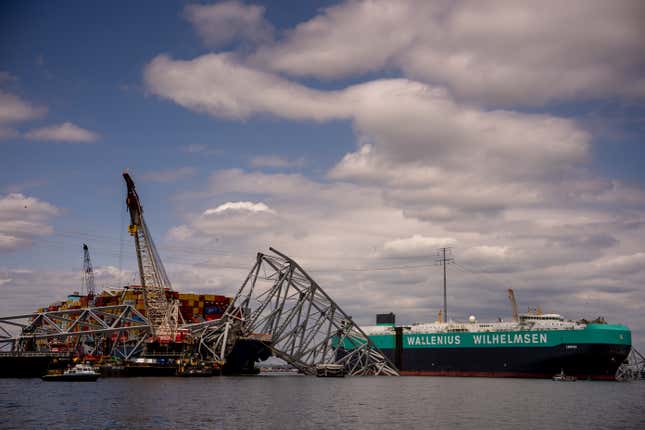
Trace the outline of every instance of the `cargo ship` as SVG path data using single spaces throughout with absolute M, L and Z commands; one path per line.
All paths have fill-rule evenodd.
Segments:
M 33 339 L 22 345 L 19 351 L 0 352 L 0 377 L 21 377 L 28 378 L 39 377 L 50 371 L 61 370 L 81 360 L 96 363 L 104 376 L 173 376 L 179 374 L 181 359 L 194 353 L 193 339 L 181 328 L 173 342 L 162 344 L 146 344 L 146 350 L 130 359 L 125 359 L 124 354 L 140 346 L 140 334 L 124 331 L 95 336 L 80 343 L 73 337 L 42 337 Z M 52 313 L 59 312 L 68 314 L 68 322 L 61 322 L 62 330 L 74 324 L 74 318 L 89 309 L 130 305 L 143 317 L 147 316 L 143 288 L 137 284 L 115 289 L 106 289 L 93 296 L 76 292 L 69 294 L 66 300 L 57 301 L 35 310 L 32 320 L 47 312 Z M 233 298 L 221 295 L 188 293 L 166 290 L 166 298 L 178 301 L 179 320 L 181 324 L 200 323 L 220 319 Z M 256 361 L 267 358 L 270 352 L 253 340 L 241 339 L 233 348 L 226 361 L 217 370 L 217 374 L 254 374 L 260 372 L 255 366 Z M 117 343 L 119 353 L 114 353 Z
M 361 327 L 371 340 L 395 365 L 402 375 L 460 376 L 546 378 L 562 373 L 582 379 L 614 380 L 618 368 L 625 360 L 631 350 L 631 333 L 627 325 L 607 324 L 602 318 L 592 322 L 584 321 L 570 321 L 558 314 L 544 314 L 535 311 L 519 315 L 512 321 L 480 323 L 472 315 L 467 322 L 441 321 L 441 316 L 437 322 L 407 325 L 396 325 L 394 313 L 377 315 L 377 325 Z

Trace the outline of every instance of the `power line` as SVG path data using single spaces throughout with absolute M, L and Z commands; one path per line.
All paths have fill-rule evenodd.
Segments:
M 215 262 L 204 260 L 200 253 L 169 250 L 165 248 L 160 248 L 165 256 L 173 256 L 169 264 L 180 265 L 199 265 L 223 268 L 246 270 L 250 269 L 251 265 L 246 267 L 227 265 L 219 265 Z M 365 267 L 350 267 L 340 268 L 336 267 L 328 269 L 313 269 L 312 272 L 334 273 L 357 272 L 385 271 L 392 270 L 408 270 L 428 268 L 429 264 L 423 264 L 413 265 L 408 264 L 404 265 L 383 266 Z M 95 255 L 107 256 L 119 259 L 120 268 L 122 269 L 122 258 L 127 257 L 133 259 L 136 257 L 134 250 L 123 251 L 119 248 L 103 244 L 99 240 L 99 245 L 93 245 L 92 248 Z M 66 245 L 61 241 L 54 240 L 47 238 L 38 238 L 37 243 L 42 247 L 57 249 L 72 249 L 72 245 Z M 228 254 L 225 256 L 236 258 L 245 258 L 245 256 L 238 254 Z M 338 260 L 345 260 L 348 258 L 340 258 L 339 256 Z
M 495 279 L 486 273 L 481 271 L 476 271 L 469 269 L 458 263 L 454 262 L 455 266 L 465 272 L 475 275 L 481 276 L 487 278 L 493 282 L 497 283 L 501 281 L 499 279 Z

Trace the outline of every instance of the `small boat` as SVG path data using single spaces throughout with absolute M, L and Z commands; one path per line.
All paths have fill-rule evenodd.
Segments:
M 316 365 L 315 369 L 316 373 L 316 376 L 321 377 L 344 377 L 346 373 L 344 365 L 340 364 L 329 363 L 320 364 Z
M 214 372 L 213 368 L 192 366 L 190 367 L 186 367 L 182 368 L 178 371 L 178 375 L 184 377 L 207 377 L 214 376 Z
M 554 375 L 552 379 L 555 381 L 559 381 L 572 382 L 576 381 L 578 379 L 574 376 L 566 375 L 565 374 L 562 368 L 559 374 Z
M 67 381 L 90 382 L 96 381 L 101 375 L 97 372 L 96 372 L 92 366 L 85 364 L 78 364 L 69 369 L 67 369 L 62 373 L 49 373 L 41 377 L 42 381 Z

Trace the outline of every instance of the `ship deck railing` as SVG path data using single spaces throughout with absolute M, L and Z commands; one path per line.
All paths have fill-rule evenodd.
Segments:
M 56 352 L 36 352 L 30 351 L 32 352 L 26 351 L 28 352 L 22 351 L 0 351 L 0 357 L 54 357 L 65 358 L 70 356 L 70 353 Z

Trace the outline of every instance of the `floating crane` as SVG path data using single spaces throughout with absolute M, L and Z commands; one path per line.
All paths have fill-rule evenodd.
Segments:
M 130 215 L 131 222 L 128 228 L 129 233 L 134 239 L 140 277 L 146 311 L 152 335 L 152 341 L 158 341 L 163 344 L 174 340 L 178 323 L 178 301 L 166 298 L 166 291 L 172 291 L 172 287 L 157 251 L 143 216 L 143 209 L 132 179 L 128 173 L 124 171 L 123 176 L 127 186 L 126 204 Z
M 517 322 L 519 319 L 518 314 L 518 310 L 516 301 L 513 289 L 508 289 L 508 297 L 510 301 L 512 308 L 512 317 L 514 322 Z
M 88 246 L 85 244 L 83 244 L 83 249 L 84 255 L 83 264 L 82 281 L 83 291 L 85 291 L 89 299 L 93 300 L 96 294 L 93 269 L 90 257 Z

